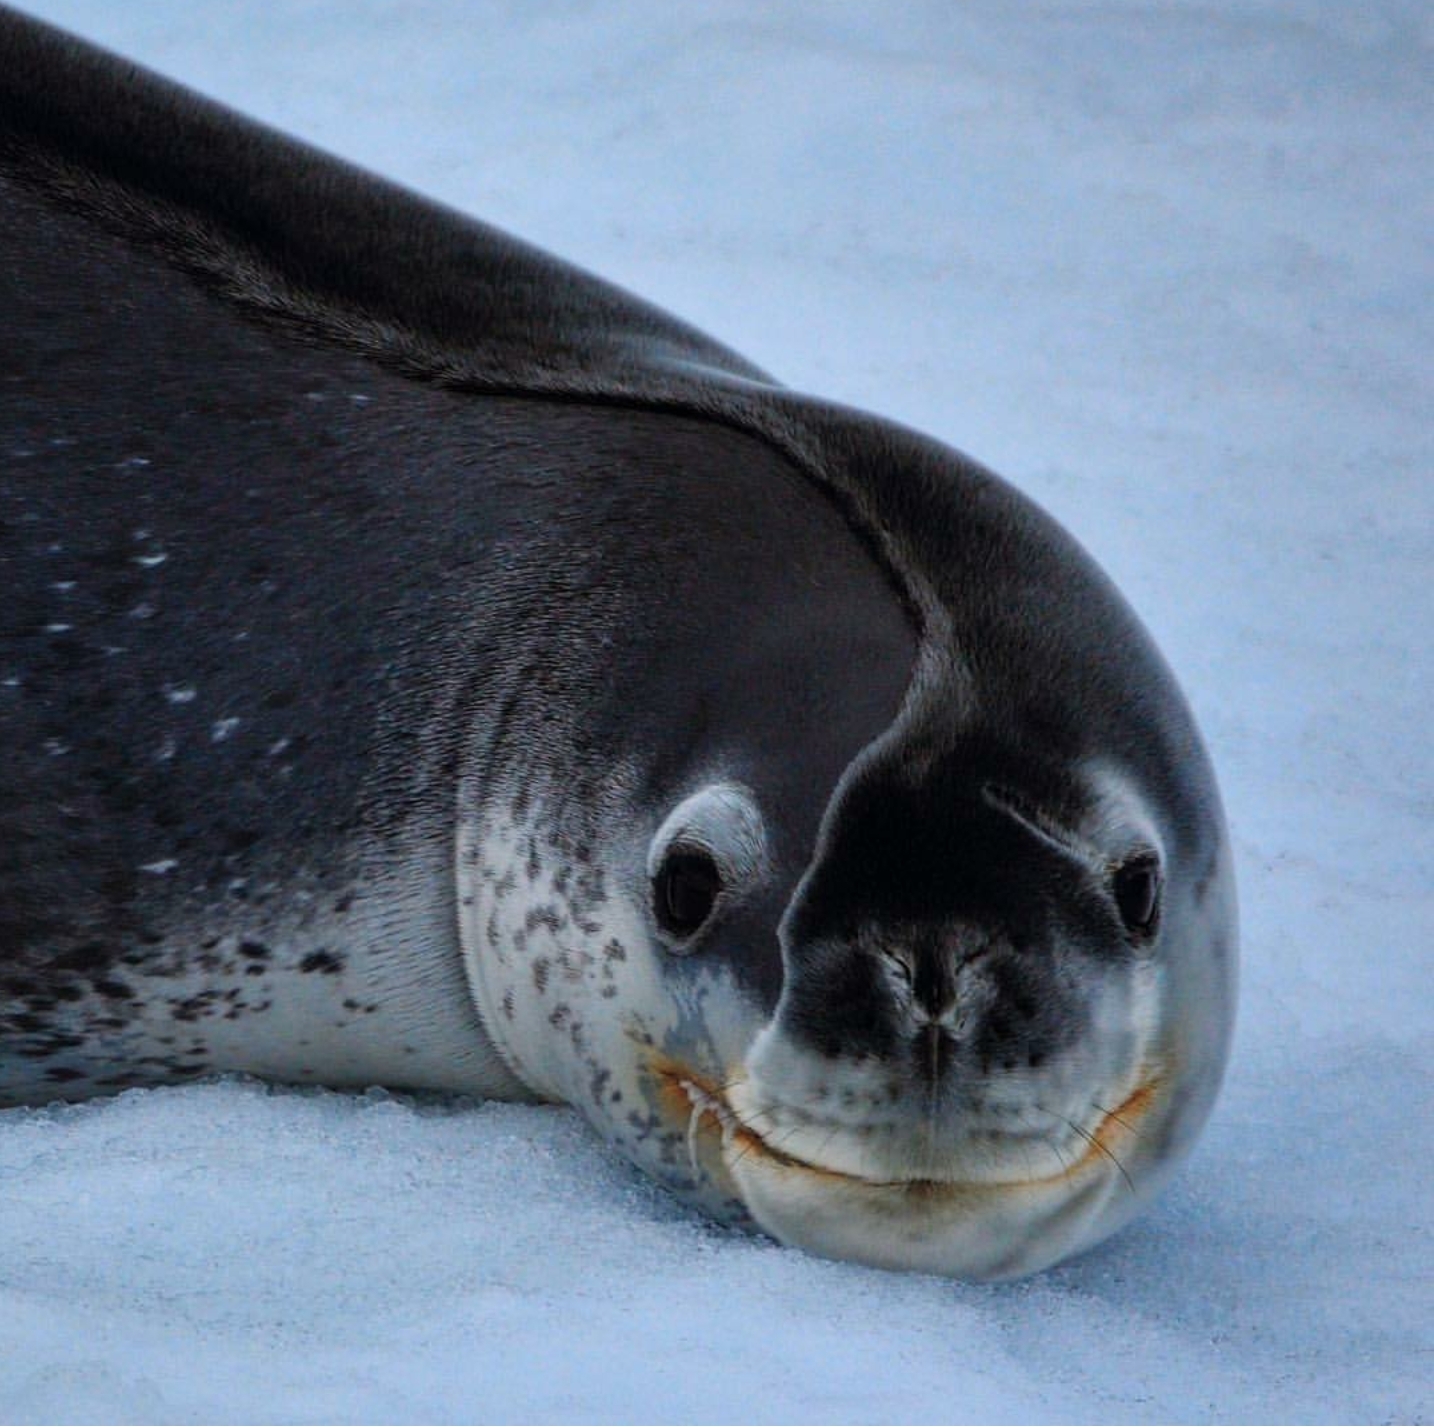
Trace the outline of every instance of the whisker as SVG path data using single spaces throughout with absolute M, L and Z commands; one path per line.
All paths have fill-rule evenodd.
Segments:
M 747 1139 L 740 1147 L 738 1152 L 730 1162 L 729 1168 L 733 1168 L 760 1146 L 764 1150 L 770 1150 L 781 1153 L 781 1146 L 765 1139 L 750 1130 Z M 783 1137 L 783 1143 L 795 1132 L 790 1130 L 787 1135 Z
M 1124 1118 L 1116 1111 L 1108 1109 L 1095 1100 L 1091 1100 L 1090 1105 L 1107 1118 L 1113 1120 L 1134 1138 L 1140 1138 L 1142 1133 L 1141 1129 L 1138 1124 L 1133 1124 Z
M 755 1149 L 757 1141 L 753 1138 L 740 1146 L 737 1152 L 730 1161 L 728 1165 L 729 1170 L 733 1169 Z
M 694 1100 L 691 1105 L 686 1136 L 686 1144 L 689 1166 L 695 1179 L 701 1180 L 701 1172 L 698 1157 L 698 1138 L 703 1117 L 711 1112 L 710 1107 L 700 1101 Z
M 751 1121 L 762 1118 L 775 1119 L 780 1103 L 773 1101 L 762 1107 L 745 1109 L 738 1122 L 750 1124 Z M 742 1075 L 733 1078 L 714 1087 L 712 1092 L 714 1097 L 720 1100 L 730 1108 L 730 1103 L 727 1098 L 730 1091 L 743 1084 L 748 1083 L 749 1077 Z
M 817 1152 L 818 1157 L 824 1156 L 828 1146 L 836 1135 L 841 1127 L 837 1126 L 833 1126 L 820 1146 Z
M 1071 1170 L 1071 1166 L 1067 1161 L 1060 1148 L 1054 1141 L 1048 1142 L 1043 1139 L 1042 1144 L 1048 1143 L 1051 1151 L 1057 1159 L 1061 1166 L 1063 1175 L 1068 1175 Z M 1053 1115 L 1057 1118 L 1064 1120 L 1066 1118 L 1038 1103 L 1033 1103 L 1031 1109 L 1047 1115 Z M 1071 1124 L 1067 1119 L 1066 1123 Z
M 1027 1178 L 1032 1181 L 1037 1180 L 1037 1176 L 1032 1163 L 1029 1146 L 1023 1140 L 1020 1142 L 1023 1158 L 1025 1159 L 1027 1168 Z
M 1094 1135 L 1060 1113 L 1048 1111 L 1046 1113 L 1054 1113 L 1061 1119 L 1078 1135 L 1107 1157 L 1121 1174 L 1131 1192 L 1134 1193 L 1134 1184 L 1124 1166 L 1118 1157 Z

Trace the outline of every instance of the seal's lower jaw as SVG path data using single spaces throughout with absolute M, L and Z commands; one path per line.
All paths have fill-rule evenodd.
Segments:
M 1087 1151 L 1059 1174 L 1039 1178 L 874 1180 L 834 1170 L 784 1154 L 739 1117 L 726 1096 L 674 1070 L 664 1076 L 690 1103 L 693 1125 L 720 1132 L 722 1168 L 757 1224 L 780 1241 L 822 1256 L 882 1267 L 982 1280 L 1014 1278 L 1038 1271 L 1097 1241 L 1125 1221 L 1143 1201 L 1122 1165 L 1136 1159 L 1140 1127 L 1159 1097 L 1159 1080 L 1146 1080 L 1089 1134 Z

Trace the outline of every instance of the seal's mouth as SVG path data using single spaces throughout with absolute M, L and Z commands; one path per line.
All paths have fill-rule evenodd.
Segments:
M 1086 1144 L 1084 1152 L 1050 1175 L 1029 1175 L 1007 1179 L 963 1179 L 956 1177 L 875 1178 L 857 1175 L 805 1160 L 772 1145 L 756 1128 L 742 1119 L 726 1094 L 729 1086 L 716 1087 L 678 1063 L 653 1065 L 663 1099 L 674 1119 L 686 1119 L 689 1156 L 696 1169 L 699 1134 L 709 1120 L 720 1132 L 724 1159 L 729 1165 L 749 1157 L 782 1171 L 829 1181 L 833 1186 L 891 1191 L 895 1189 L 920 1198 L 1008 1190 L 1053 1187 L 1082 1177 L 1101 1166 L 1124 1175 L 1119 1152 L 1139 1137 L 1140 1125 L 1157 1098 L 1161 1080 L 1157 1074 L 1145 1080 L 1102 1118 L 1094 1128 L 1077 1131 Z

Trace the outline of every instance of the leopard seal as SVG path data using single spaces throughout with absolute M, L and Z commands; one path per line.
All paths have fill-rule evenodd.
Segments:
M 234 1071 L 293 1081 L 568 1101 L 641 1168 L 697 1206 L 823 1255 L 982 1279 L 1028 1274 L 1100 1240 L 1151 1198 L 1188 1150 L 1216 1097 L 1233 1020 L 1237 922 L 1227 836 L 1211 766 L 1176 683 L 1133 613 L 1076 542 L 1028 500 L 971 459 L 891 423 L 789 391 L 729 350 L 632 297 L 504 235 L 265 129 L 103 52 L 12 13 L 0 14 L 0 551 L 6 593 L 0 627 L 0 1098 L 17 1105 Z

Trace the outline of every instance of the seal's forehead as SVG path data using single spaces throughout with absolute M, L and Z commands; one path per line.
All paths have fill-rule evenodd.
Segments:
M 1133 737 L 1123 728 L 1090 720 L 1078 705 L 1064 724 L 991 699 L 992 680 L 969 701 L 954 697 L 943 710 L 918 678 L 899 719 L 848 768 L 823 820 L 820 846 L 806 880 L 805 904 L 791 919 L 794 930 L 854 917 L 863 906 L 885 917 L 921 921 L 960 913 L 1011 916 L 1035 910 L 1044 893 L 1081 897 L 1117 864 L 1135 854 L 1154 854 L 1166 870 L 1197 869 L 1219 851 L 1224 829 L 1209 771 L 1199 758 L 1175 759 L 1180 740 Z M 986 702 L 996 702 L 997 718 L 986 717 Z

